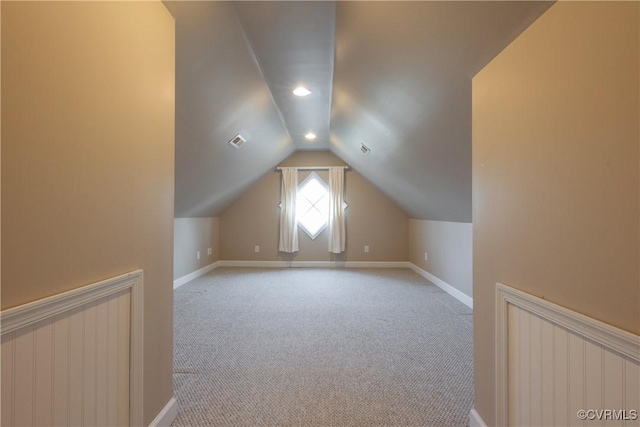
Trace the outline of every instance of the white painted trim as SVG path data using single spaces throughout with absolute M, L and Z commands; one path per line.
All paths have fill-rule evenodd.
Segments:
M 138 269 L 139 275 L 131 290 L 131 316 L 130 357 L 130 426 L 142 426 L 144 422 L 144 413 L 143 409 L 144 399 L 144 294 L 143 271 Z
M 464 304 L 473 309 L 473 299 L 456 288 L 448 284 L 439 278 L 410 262 L 409 261 L 408 267 L 420 275 L 433 283 L 452 296 L 457 299 Z
M 497 282 L 496 287 L 496 406 L 497 422 L 499 426 L 508 426 L 508 374 L 509 370 L 508 361 L 508 309 L 511 304 L 566 329 L 579 336 L 597 343 L 636 362 L 640 362 L 640 336 L 628 332 L 534 296 Z
M 177 417 L 178 413 L 178 403 L 175 397 L 172 397 L 165 406 L 156 417 L 150 424 L 149 427 L 169 427 Z
M 144 342 L 144 304 L 143 273 L 142 269 L 128 273 L 55 295 L 1 311 L 0 316 L 0 334 L 3 335 L 46 319 L 52 318 L 59 314 L 87 304 L 104 297 L 114 294 L 123 290 L 130 289 L 131 297 L 130 367 L 130 426 L 143 426 L 143 376 L 144 360 L 143 356 Z
M 508 426 L 508 349 L 508 328 L 506 323 L 508 314 L 507 300 L 503 298 L 504 294 L 496 286 L 495 339 L 496 345 L 495 368 L 496 394 L 496 420 L 497 426 Z
M 1 334 L 3 335 L 21 328 L 83 305 L 96 300 L 134 286 L 138 280 L 142 281 L 142 271 L 139 270 L 65 292 L 1 311 L 0 316 Z
M 300 195 L 301 190 L 310 180 L 315 180 L 325 189 L 327 197 L 331 193 L 328 184 L 314 171 L 309 174 L 297 187 L 298 197 L 305 197 Z M 327 220 L 323 226 L 314 233 L 312 233 L 304 224 L 298 216 L 297 220 L 297 225 L 314 241 L 329 225 L 329 219 L 327 215 Z
M 510 303 L 529 311 L 553 323 L 563 327 L 583 337 L 594 341 L 635 361 L 640 363 L 640 337 L 636 335 L 558 305 L 502 284 L 498 283 L 497 289 L 499 308 L 503 310 L 502 319 L 505 320 L 507 304 Z
M 401 261 L 267 261 L 233 260 L 222 260 L 218 262 L 218 267 L 238 267 L 261 268 L 409 268 L 416 272 L 442 289 L 469 307 L 473 309 L 473 302 L 472 298 L 433 275 L 409 262 Z
M 350 167 L 345 165 L 346 166 L 305 166 L 291 167 L 291 169 L 302 170 L 302 171 L 313 170 L 328 170 L 335 167 L 336 168 L 340 168 L 346 170 L 350 170 Z M 277 166 L 276 171 L 280 171 L 287 168 L 288 167 L 278 167 Z
M 179 278 L 173 281 L 173 289 L 176 289 L 181 286 L 209 272 L 220 266 L 220 261 L 216 261 L 200 269 Z
M 470 411 L 469 422 L 469 426 L 472 427 L 487 427 L 487 425 L 483 420 L 475 409 L 476 408 L 472 408 Z
M 396 262 L 344 261 L 253 261 L 231 260 L 219 261 L 219 267 L 251 267 L 274 268 L 360 268 L 408 268 L 407 262 L 402 261 Z

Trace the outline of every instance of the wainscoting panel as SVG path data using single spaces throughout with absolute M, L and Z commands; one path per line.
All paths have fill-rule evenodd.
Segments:
M 514 289 L 499 284 L 497 290 L 497 329 L 498 421 L 502 426 L 638 426 L 637 414 L 640 409 L 640 338 L 636 336 Z M 581 420 L 579 410 L 592 411 L 585 414 Z
M 141 378 L 141 353 L 134 354 L 131 347 L 139 347 L 133 339 L 141 336 L 141 313 L 136 313 L 140 308 L 134 302 L 141 304 L 142 272 L 136 272 L 11 309 L 2 311 L 2 338 L 1 349 L 2 381 L 1 386 L 2 398 L 1 425 L 14 426 L 92 426 L 141 424 L 141 418 L 135 418 L 141 410 L 141 394 L 136 398 L 130 393 L 135 381 Z

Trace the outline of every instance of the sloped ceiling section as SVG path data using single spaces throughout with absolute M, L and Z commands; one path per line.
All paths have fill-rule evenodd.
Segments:
M 176 216 L 216 216 L 256 180 L 297 149 L 329 149 L 385 193 L 411 218 L 463 222 L 472 221 L 471 176 L 471 77 L 553 3 L 549 2 L 527 1 L 341 2 L 193 2 L 166 2 L 176 21 Z M 295 98 L 290 91 L 298 84 L 306 84 L 313 93 L 307 98 Z M 237 151 L 225 143 L 239 132 L 249 141 Z M 307 142 L 303 136 L 309 130 L 319 135 L 315 142 Z M 368 155 L 361 154 L 361 143 L 372 149 Z
M 327 150 L 329 146 L 329 123 L 334 63 L 335 3 L 330 1 L 274 2 L 270 1 L 248 2 L 243 1 L 234 3 L 238 15 L 275 100 L 282 113 L 286 125 L 298 150 Z M 305 97 L 292 96 L 292 90 L 298 85 L 302 85 L 311 90 L 311 94 Z M 317 137 L 313 140 L 307 140 L 304 135 L 313 132 Z
M 268 170 L 276 165 L 294 151 L 295 147 L 274 103 L 269 89 L 249 48 L 232 2 L 164 2 L 176 20 L 176 153 L 175 176 L 175 217 L 217 216 L 234 200 Z M 226 143 L 238 133 L 248 140 L 239 150 Z
M 334 75 L 331 121 L 331 150 L 383 191 L 413 218 L 461 222 L 472 222 L 471 173 L 471 77 L 545 10 L 551 3 L 517 2 L 339 2 L 336 13 L 336 64 Z M 368 155 L 363 155 L 360 150 L 362 142 L 372 150 Z

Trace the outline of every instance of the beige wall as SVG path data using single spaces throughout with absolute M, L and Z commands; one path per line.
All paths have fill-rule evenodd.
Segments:
M 280 174 L 270 171 L 221 215 L 221 260 L 271 260 L 292 259 L 298 261 L 326 261 L 330 260 L 353 261 L 408 261 L 408 220 L 405 214 L 387 198 L 355 171 L 346 171 L 346 195 L 345 200 L 348 204 L 346 224 L 347 232 L 347 250 L 345 254 L 332 258 L 328 251 L 327 230 L 323 231 L 315 240 L 311 240 L 304 231 L 299 230 L 299 241 L 300 251 L 292 258 L 278 253 Z M 342 161 L 330 152 L 299 151 L 295 153 L 282 162 L 281 166 L 332 166 L 345 165 Z M 317 171 L 318 175 L 328 183 L 328 171 Z M 305 179 L 309 172 L 299 171 L 299 183 Z M 364 245 L 370 246 L 370 253 L 364 253 Z M 254 249 L 256 245 L 260 245 L 260 252 L 255 254 Z
M 174 21 L 160 2 L 2 2 L 2 277 L 2 309 L 15 306 L 137 269 L 144 269 L 145 300 L 144 387 L 144 420 L 148 425 L 172 396 L 172 259 L 174 178 Z
M 220 250 L 220 222 L 218 217 L 208 217 L 206 218 L 176 218 L 174 222 L 174 280 L 182 277 L 206 266 L 220 259 L 219 254 Z M 208 255 L 208 248 L 212 249 L 212 254 Z M 200 259 L 196 258 L 198 250 L 200 253 Z
M 409 219 L 409 261 L 415 265 L 432 274 L 472 298 L 472 223 L 462 223 Z M 429 254 L 425 261 L 425 252 Z
M 474 291 L 475 407 L 488 425 L 494 425 L 494 285 L 501 282 L 625 330 L 640 334 L 639 213 L 639 4 L 606 2 L 559 2 L 552 7 L 473 79 Z

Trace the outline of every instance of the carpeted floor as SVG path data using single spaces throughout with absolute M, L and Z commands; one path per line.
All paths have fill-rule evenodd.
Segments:
M 220 268 L 175 290 L 174 391 L 179 403 L 179 414 L 172 426 L 263 426 L 302 425 L 467 426 L 473 395 L 472 334 L 471 310 L 409 269 L 264 269 Z

